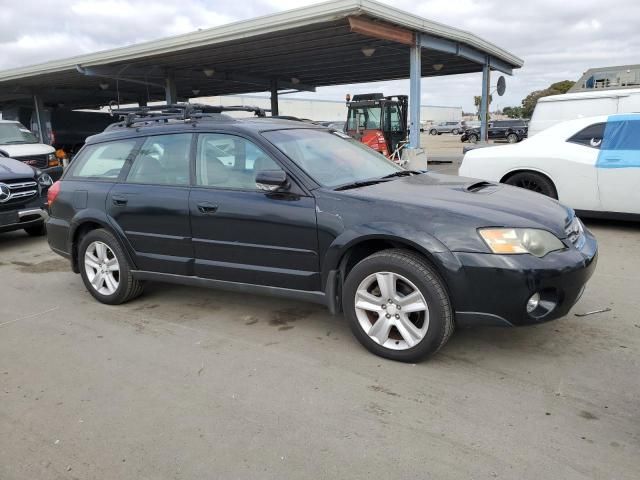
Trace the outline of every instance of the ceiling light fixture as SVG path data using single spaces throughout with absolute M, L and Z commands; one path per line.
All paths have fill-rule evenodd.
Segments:
M 434 70 L 437 71 L 441 71 L 444 66 L 443 64 L 439 63 L 432 65 Z
M 207 68 L 203 69 L 203 72 L 206 77 L 211 77 L 215 74 L 215 70 L 212 68 Z
M 109 87 L 109 83 L 105 82 L 100 82 L 99 85 L 100 89 L 103 90 L 107 90 Z
M 200 93 L 200 89 L 198 88 L 193 88 L 192 91 L 193 95 L 196 96 Z
M 377 48 L 371 47 L 362 47 L 361 51 L 365 57 L 370 57 L 375 53 L 376 49 Z
M 290 80 L 292 84 L 296 85 L 300 83 L 300 80 L 298 78 L 294 77 L 293 76 Z

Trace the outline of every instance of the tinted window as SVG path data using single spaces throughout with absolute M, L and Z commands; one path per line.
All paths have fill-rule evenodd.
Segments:
M 132 183 L 139 183 L 169 185 L 189 185 L 189 160 L 192 134 L 172 134 L 148 137 L 144 142 L 134 161 L 126 181 Z
M 237 136 L 222 134 L 200 134 L 198 140 L 196 159 L 196 181 L 197 185 L 246 190 L 256 190 L 255 178 L 257 171 L 272 170 L 281 170 L 283 169 L 260 148 L 250 141 Z
M 75 177 L 116 180 L 119 176 L 123 166 L 133 150 L 137 142 L 134 138 L 128 140 L 116 141 L 87 146 L 83 149 L 81 154 L 76 157 L 72 165 L 71 177 Z
M 289 129 L 262 133 L 266 138 L 320 184 L 332 187 L 357 181 L 379 178 L 402 169 L 380 154 L 343 134 L 315 129 Z
M 585 146 L 599 149 L 601 145 L 604 133 L 606 123 L 597 123 L 587 127 L 575 134 L 566 141 Z

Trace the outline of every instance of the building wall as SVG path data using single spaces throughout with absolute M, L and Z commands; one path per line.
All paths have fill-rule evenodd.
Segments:
M 346 119 L 347 111 L 345 102 L 322 100 L 289 98 L 285 96 L 279 96 L 279 114 L 321 121 L 338 121 Z M 266 109 L 270 109 L 270 98 L 253 95 L 235 95 L 231 96 L 204 97 L 192 100 L 196 102 L 215 105 L 232 106 L 237 105 L 246 106 L 255 106 Z M 421 107 L 421 120 L 429 122 L 458 121 L 462 120 L 462 107 L 432 106 L 426 105 Z

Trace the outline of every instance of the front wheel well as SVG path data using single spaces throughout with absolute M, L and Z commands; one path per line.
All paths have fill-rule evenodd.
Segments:
M 361 241 L 351 246 L 342 256 L 339 263 L 339 276 L 337 280 L 337 286 L 336 293 L 341 297 L 342 293 L 342 287 L 347 276 L 354 266 L 364 259 L 380 251 L 391 249 L 399 249 L 406 250 L 418 255 L 429 263 L 441 277 L 448 291 L 448 289 L 439 265 L 433 260 L 429 254 L 410 243 L 396 239 L 384 239 L 369 239 Z M 340 297 L 336 304 L 341 309 L 342 302 Z

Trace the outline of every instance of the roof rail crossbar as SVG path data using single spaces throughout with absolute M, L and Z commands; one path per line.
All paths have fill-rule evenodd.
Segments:
M 265 117 L 268 110 L 253 106 L 219 106 L 199 104 L 182 103 L 151 106 L 111 109 L 110 114 L 113 116 L 119 116 L 121 120 L 116 126 L 130 127 L 136 124 L 154 122 L 165 122 L 169 120 L 181 120 L 185 121 L 200 118 L 204 118 L 211 114 L 218 114 L 229 111 L 244 111 L 253 113 L 259 117 Z

